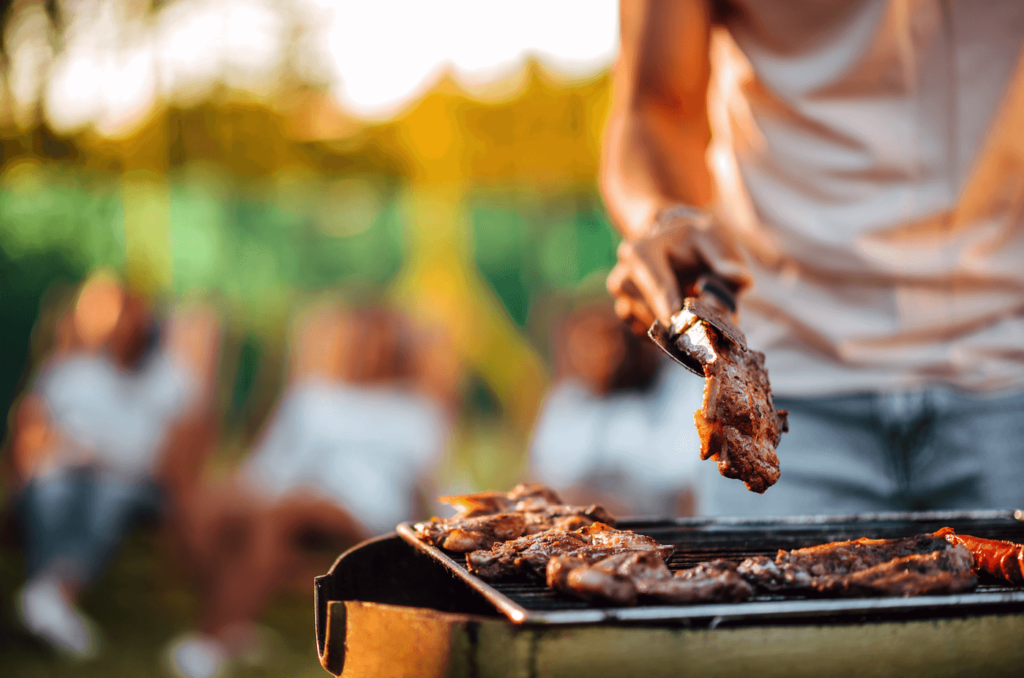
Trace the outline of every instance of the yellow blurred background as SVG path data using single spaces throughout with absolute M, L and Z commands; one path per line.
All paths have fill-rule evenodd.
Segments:
M 161 302 L 193 298 L 214 299 L 224 314 L 225 338 L 216 395 L 224 415 L 223 441 L 213 466 L 229 467 L 248 448 L 283 387 L 290 320 L 296 310 L 327 297 L 349 303 L 384 302 L 446 327 L 464 367 L 456 429 L 438 485 L 446 489 L 504 488 L 523 473 L 528 436 L 550 378 L 551 337 L 558 320 L 581 301 L 602 298 L 604 277 L 614 262 L 616 239 L 596 189 L 599 146 L 618 31 L 616 3 L 358 3 L 309 0 L 93 0 L 46 2 L 4 1 L 0 87 L 0 404 L 7 413 L 48 346 L 37 325 L 97 266 L 118 270 L 133 289 Z M 192 604 L 145 533 L 130 544 L 87 604 L 119 612 L 95 612 L 122 646 L 102 663 L 83 667 L 81 675 L 132 675 L 153 664 L 156 644 L 187 616 Z M 278 604 L 283 663 L 250 675 L 318 675 L 306 600 Z M 25 675 L 53 675 L 45 654 L 0 641 L 0 660 Z M 5 604 L 21 576 L 17 560 L 5 554 L 1 576 Z M 0 636 L 17 638 L 9 616 Z

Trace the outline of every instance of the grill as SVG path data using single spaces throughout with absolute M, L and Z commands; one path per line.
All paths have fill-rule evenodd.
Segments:
M 645 605 L 626 608 L 606 607 L 583 602 L 547 589 L 544 583 L 527 579 L 486 582 L 467 572 L 464 555 L 448 553 L 420 541 L 409 523 L 398 526 L 399 536 L 418 550 L 430 556 L 516 624 L 573 624 L 607 622 L 671 622 L 714 627 L 724 622 L 756 622 L 772 619 L 798 618 L 843 619 L 931 618 L 948 614 L 961 614 L 967 610 L 1012 611 L 1024 610 L 1024 590 L 984 583 L 971 593 L 956 595 L 897 598 L 810 598 L 795 596 L 763 595 L 742 603 L 695 605 Z M 618 527 L 644 534 L 676 548 L 668 566 L 675 572 L 718 557 L 736 561 L 755 555 L 774 556 L 778 549 L 793 549 L 834 541 L 860 538 L 900 538 L 933 531 L 948 525 L 959 533 L 994 539 L 1024 542 L 1024 522 L 1018 518 L 1022 512 L 944 512 L 757 520 L 741 519 L 667 519 L 622 521 Z
M 1024 590 L 984 584 L 970 594 L 908 598 L 825 599 L 765 596 L 744 603 L 684 606 L 656 605 L 612 609 L 562 596 L 531 580 L 486 583 L 467 573 L 463 559 L 422 544 L 407 523 L 394 534 L 364 542 L 341 555 L 329 572 L 314 581 L 317 655 L 327 672 L 349 678 L 416 675 L 431 678 L 510 676 L 557 678 L 580 675 L 609 677 L 700 675 L 713 676 L 760 675 L 766 678 L 818 678 L 822 675 L 1018 676 L 1024 661 Z M 980 537 L 1024 541 L 1024 523 L 1008 512 L 879 514 L 855 517 L 757 520 L 685 519 L 623 521 L 620 525 L 677 547 L 669 567 L 676 571 L 716 557 L 733 559 L 857 537 L 896 538 L 934 531 L 944 525 Z

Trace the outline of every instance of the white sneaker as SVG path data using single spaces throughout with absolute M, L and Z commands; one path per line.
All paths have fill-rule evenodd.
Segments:
M 229 657 L 226 649 L 217 639 L 194 633 L 190 633 L 179 637 L 170 643 L 164 655 L 164 666 L 170 674 L 176 678 L 225 678 L 229 673 Z
M 25 628 L 48 643 L 60 654 L 73 661 L 84 661 L 96 657 L 99 652 L 99 633 L 95 623 L 64 597 L 56 581 L 50 578 L 29 581 L 16 595 L 16 603 L 18 614 Z
M 219 635 L 226 640 L 233 659 L 242 665 L 249 667 L 265 667 L 272 663 L 274 657 L 280 654 L 284 644 L 282 639 L 273 629 L 259 624 L 248 622 L 244 622 L 231 625 L 224 629 Z

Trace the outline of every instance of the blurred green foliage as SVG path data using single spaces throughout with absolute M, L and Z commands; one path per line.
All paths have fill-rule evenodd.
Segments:
M 496 196 L 492 193 L 481 193 L 471 198 L 470 210 L 472 222 L 475 265 L 517 325 L 525 325 L 534 303 L 544 295 L 553 291 L 576 287 L 592 276 L 606 274 L 614 263 L 618 239 L 595 194 L 576 194 L 549 196 L 532 195 L 524 199 L 515 195 Z
M 380 290 L 398 273 L 404 257 L 403 191 L 397 179 L 380 176 L 287 176 L 261 184 L 233 181 L 225 173 L 198 166 L 172 174 L 169 206 L 174 295 L 210 295 L 225 306 L 228 321 L 245 340 L 231 399 L 232 412 L 240 412 L 259 366 L 261 337 L 283 334 L 289 312 L 302 297 L 338 287 Z M 17 392 L 28 353 L 30 334 L 46 292 L 57 281 L 73 284 L 95 266 L 124 266 L 123 218 L 116 177 L 61 166 L 27 164 L 8 172 L 0 189 L 0 343 L 4 366 L 0 380 L 0 405 L 6 413 Z M 480 190 L 468 198 L 475 265 L 514 321 L 524 327 L 536 302 L 552 291 L 575 287 L 592 275 L 603 275 L 614 262 L 616 239 L 595 193 L 546 194 L 522 190 Z
M 212 292 L 252 310 L 265 303 L 267 295 L 286 289 L 308 292 L 352 281 L 378 285 L 386 283 L 397 272 L 402 260 L 402 226 L 397 202 L 390 196 L 370 196 L 376 203 L 367 209 L 366 198 L 354 197 L 352 210 L 332 196 L 332 182 L 312 177 L 300 196 L 287 189 L 265 191 L 234 190 L 203 175 L 185 174 L 174 181 L 171 199 L 171 231 L 175 292 L 182 294 L 192 291 Z M 364 180 L 368 191 L 382 193 L 390 189 L 385 181 Z M 335 222 L 359 222 L 359 227 L 346 231 Z

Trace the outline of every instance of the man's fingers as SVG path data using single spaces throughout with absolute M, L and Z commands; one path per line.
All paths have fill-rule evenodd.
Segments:
M 632 307 L 633 305 L 628 299 L 622 298 L 617 298 L 614 303 L 614 309 L 618 317 L 624 322 L 630 325 L 631 327 L 635 320 Z
M 636 335 L 641 336 L 645 335 L 648 329 L 653 322 L 653 316 L 647 308 L 642 302 L 634 301 L 624 297 L 621 297 L 615 300 L 615 309 L 616 313 L 630 328 Z
M 632 278 L 632 267 L 620 262 L 609 275 L 607 282 L 608 289 L 615 299 L 615 309 L 618 316 L 629 325 L 637 334 L 644 334 L 653 321 L 655 317 L 648 306 L 640 290 Z
M 637 242 L 625 242 L 620 245 L 619 252 L 620 261 L 628 267 L 631 281 L 636 285 L 651 311 L 667 325 L 672 315 L 679 310 L 682 304 L 682 298 L 675 273 L 668 258 L 668 253 L 663 243 L 656 241 L 641 241 Z
M 648 306 L 642 302 L 634 302 L 632 305 L 630 325 L 634 333 L 641 336 L 645 335 L 655 319 Z
M 618 299 L 625 300 L 616 304 L 618 315 L 629 322 L 644 322 L 648 326 L 656 317 L 668 326 L 673 315 L 681 309 L 684 291 L 680 289 L 680 279 L 695 278 L 704 267 L 696 252 L 692 225 L 681 224 L 660 230 L 647 237 L 621 242 L 618 251 L 618 263 L 608 277 L 607 284 L 609 291 Z
M 624 287 L 626 281 L 629 277 L 630 273 L 629 268 L 620 262 L 612 270 L 609 274 L 606 280 L 606 288 L 613 297 L 617 297 L 626 294 Z
M 620 262 L 611 271 L 606 281 L 606 286 L 609 292 L 613 296 L 616 315 L 635 333 L 637 322 L 633 315 L 633 298 L 635 287 L 631 282 L 627 284 L 629 272 L 627 267 Z

